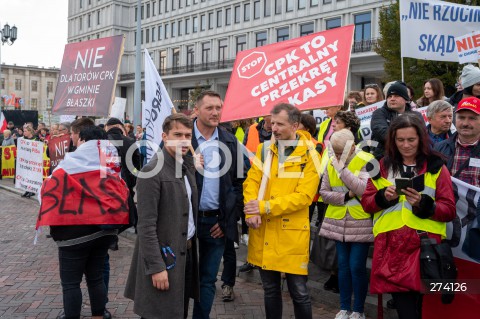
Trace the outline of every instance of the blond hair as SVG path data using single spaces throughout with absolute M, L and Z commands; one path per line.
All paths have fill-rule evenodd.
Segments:
M 337 153 L 343 152 L 344 149 L 347 145 L 349 141 L 351 141 L 353 146 L 354 142 L 354 136 L 352 132 L 350 130 L 346 129 L 341 129 L 340 131 L 334 132 L 330 138 L 330 144 L 334 152 Z

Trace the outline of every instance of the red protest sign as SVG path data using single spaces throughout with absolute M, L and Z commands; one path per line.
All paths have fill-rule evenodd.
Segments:
M 120 58 L 123 52 L 124 35 L 66 44 L 61 69 L 57 85 L 52 113 L 64 115 L 101 116 L 106 117 L 113 102 L 114 94 L 120 62 Z
M 90 225 L 113 224 L 128 224 L 129 219 L 128 196 L 129 192 L 123 180 L 118 176 L 107 174 L 105 178 L 99 178 L 100 174 L 100 170 L 95 170 L 81 173 L 69 174 L 60 168 L 53 173 L 51 177 L 44 181 L 41 191 L 42 200 L 36 227 L 50 225 Z
M 51 170 L 55 169 L 60 161 L 64 159 L 65 155 L 68 151 L 70 144 L 70 135 L 64 133 L 64 135 L 52 137 L 48 144 L 49 155 L 50 159 L 50 164 Z
M 291 103 L 301 110 L 314 109 L 335 105 L 343 104 L 353 38 L 354 25 L 343 27 L 253 49 L 239 52 L 236 59 L 226 95 L 224 109 L 222 113 L 222 122 L 261 116 L 269 113 L 273 106 L 281 102 Z

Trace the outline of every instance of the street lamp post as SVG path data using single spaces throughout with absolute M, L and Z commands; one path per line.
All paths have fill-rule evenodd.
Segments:
M 4 25 L 3 29 L 0 29 L 0 40 L 2 45 L 0 45 L 0 84 L 1 82 L 1 77 L 2 79 L 1 72 L 1 48 L 6 42 L 9 46 L 13 44 L 17 38 L 17 28 L 16 26 L 10 27 L 8 23 Z

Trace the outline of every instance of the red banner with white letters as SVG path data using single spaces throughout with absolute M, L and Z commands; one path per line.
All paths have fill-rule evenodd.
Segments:
M 349 66 L 353 37 L 354 26 L 351 25 L 334 29 L 244 51 L 238 53 L 236 58 L 225 99 L 225 105 L 222 115 L 222 122 L 268 115 L 274 105 L 283 102 L 292 104 L 301 110 L 315 109 L 343 104 Z

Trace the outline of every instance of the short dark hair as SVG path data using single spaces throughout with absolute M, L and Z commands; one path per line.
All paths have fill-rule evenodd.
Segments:
M 89 126 L 95 126 L 95 122 L 91 119 L 87 117 L 83 117 L 73 121 L 71 124 L 71 130 L 75 133 L 80 133 L 81 130 Z
M 274 106 L 270 113 L 273 115 L 277 115 L 282 111 L 286 111 L 288 115 L 288 120 L 290 124 L 299 123 L 300 123 L 301 117 L 301 113 L 297 108 L 290 104 L 286 103 L 281 103 Z
M 162 127 L 163 130 L 167 135 L 172 128 L 173 128 L 173 123 L 175 122 L 176 123 L 177 122 L 190 129 L 194 128 L 193 127 L 193 124 L 191 119 L 184 114 L 182 113 L 176 113 L 167 117 L 164 121 Z
M 112 117 L 110 118 L 109 118 L 105 125 L 108 126 L 119 125 L 124 126 L 124 125 L 118 118 Z
M 360 93 L 361 92 L 355 91 L 350 91 L 347 96 L 347 98 L 354 98 L 356 101 L 358 103 L 363 101 L 362 97 Z
M 200 93 L 197 97 L 194 105 L 198 107 L 199 103 L 202 101 L 205 96 L 216 97 L 220 99 L 221 101 L 221 97 L 220 94 L 212 90 L 205 90 L 201 92 Z
M 361 124 L 360 120 L 356 114 L 355 112 L 349 111 L 338 111 L 334 117 L 334 119 L 338 119 L 344 122 L 345 124 L 345 128 L 349 128 L 355 137 L 356 136 Z
M 310 114 L 306 114 L 304 112 L 301 116 L 300 122 L 305 128 L 312 136 L 315 134 L 316 128 L 316 122 L 315 118 Z
M 92 140 L 105 140 L 108 138 L 106 132 L 100 128 L 96 126 L 86 126 L 80 131 L 79 136 L 79 140 L 85 141 L 86 142 Z

